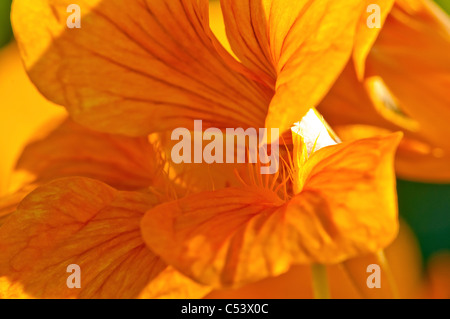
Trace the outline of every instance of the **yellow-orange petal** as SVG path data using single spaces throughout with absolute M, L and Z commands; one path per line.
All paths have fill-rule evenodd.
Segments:
M 432 148 L 430 153 L 422 154 L 414 153 L 410 153 L 400 157 L 396 161 L 396 171 L 399 177 L 409 180 L 413 180 L 421 182 L 436 183 L 449 183 L 450 179 L 450 153 L 447 149 L 443 155 L 443 150 L 439 148 Z
M 271 190 L 259 187 L 229 188 L 213 192 L 200 193 L 158 206 L 148 211 L 142 221 L 141 227 L 145 243 L 169 264 L 188 276 L 202 283 L 220 287 L 237 286 L 286 272 L 292 264 L 336 263 L 361 254 L 377 251 L 390 243 L 397 234 L 397 208 L 393 167 L 394 152 L 400 138 L 398 134 L 323 148 L 311 156 L 305 167 L 307 177 L 300 193 L 284 204 Z
M 226 50 L 228 52 L 235 57 L 234 53 L 233 53 L 227 37 L 225 27 L 223 15 L 222 13 L 220 1 L 209 1 L 210 22 L 210 26 L 212 31 L 222 45 Z
M 432 256 L 428 266 L 428 281 L 424 290 L 422 298 L 445 299 L 450 299 L 450 253 L 447 251 L 443 251 Z
M 278 217 L 270 218 L 276 210 L 282 203 L 272 192 L 262 189 L 242 188 L 227 188 L 218 191 L 195 194 L 173 202 L 160 205 L 147 212 L 141 224 L 142 233 L 146 244 L 177 270 L 201 283 L 217 287 L 224 286 L 231 286 L 257 280 L 278 273 L 286 271 L 286 260 L 278 257 L 280 247 L 273 246 L 278 243 L 280 232 L 276 232 L 268 236 L 267 232 L 277 228 Z
M 359 79 L 363 79 L 364 76 L 366 59 L 371 49 L 377 38 L 386 19 L 394 4 L 395 0 L 365 0 L 365 4 L 361 18 L 357 28 L 355 42 L 355 46 L 353 52 L 353 62 Z M 379 19 L 380 25 L 379 27 L 369 27 L 368 21 L 371 17 L 369 16 L 380 13 Z M 374 10 L 373 5 L 378 5 L 380 10 L 379 12 Z
M 56 106 L 48 101 L 40 95 L 29 79 L 24 69 L 16 43 L 11 44 L 0 49 L 0 87 L 1 105 L 0 128 L 0 195 L 5 195 L 8 191 L 8 186 L 14 165 L 24 146 L 32 134 L 42 125 L 47 121 L 52 118 L 66 113 L 64 109 Z
M 332 85 L 342 70 L 351 53 L 353 47 L 356 25 L 359 20 L 363 5 L 361 1 L 346 0 L 340 1 L 330 1 L 326 0 L 316 1 L 297 0 L 293 1 L 275 0 L 221 0 L 228 37 L 232 48 L 241 61 L 267 85 L 275 88 L 276 93 L 271 102 L 266 120 L 266 126 L 285 131 L 295 122 L 301 119 L 311 107 L 315 107 Z
M 13 27 L 27 69 L 31 79 L 45 96 L 56 103 L 65 106 L 75 121 L 97 130 L 134 136 L 181 127 L 192 127 L 194 119 L 203 119 L 206 125 L 217 127 L 262 127 L 272 92 L 241 74 L 244 68 L 226 52 L 209 28 L 208 0 L 193 1 L 143 0 L 129 2 L 114 0 L 85 0 L 77 2 L 81 10 L 81 28 L 68 29 L 66 22 L 70 14 L 66 11 L 72 0 L 18 0 L 13 3 L 12 16 Z
M 143 290 L 139 296 L 140 299 L 196 299 L 205 297 L 212 289 L 211 287 L 199 284 L 194 282 L 190 279 L 174 269 L 174 267 L 168 266 L 157 276 L 147 288 Z
M 171 153 L 174 147 L 180 141 L 171 139 L 171 132 L 159 133 L 153 134 L 148 138 L 152 143 L 156 145 L 158 151 L 160 151 L 165 165 L 164 169 L 168 176 L 172 184 L 178 186 L 181 195 L 189 194 L 204 191 L 221 189 L 225 187 L 236 186 L 242 185 L 241 180 L 248 181 L 247 176 L 248 165 L 244 163 L 219 163 L 215 162 L 211 163 L 206 163 L 203 159 L 203 163 L 195 163 L 193 154 L 196 147 L 200 145 L 203 151 L 212 140 L 202 140 L 198 143 L 193 139 L 186 145 L 190 145 L 192 151 L 190 163 L 175 163 Z M 231 138 L 224 133 L 216 133 L 223 138 L 222 149 L 217 146 L 214 151 L 222 161 L 226 162 L 227 150 L 226 140 Z M 237 152 L 235 148 L 234 153 L 234 162 L 237 162 L 236 156 Z M 210 139 L 216 139 L 215 135 Z M 194 132 L 190 131 L 192 137 Z
M 29 182 L 41 184 L 57 178 L 72 176 L 83 176 L 99 180 L 121 190 L 136 190 L 156 185 L 162 177 L 162 168 L 161 160 L 153 145 L 149 143 L 146 137 L 128 137 L 94 131 L 75 123 L 71 119 L 67 119 L 45 136 L 36 139 L 26 146 L 17 163 L 16 170 L 13 180 L 16 184 Z
M 395 161 L 395 168 L 397 176 L 404 179 L 435 183 L 446 182 L 450 181 L 450 154 L 439 147 L 434 146 L 417 134 L 413 134 L 406 132 L 404 137 L 399 145 Z M 363 138 L 390 133 L 388 129 L 380 127 L 367 125 L 340 125 L 332 127 L 343 141 L 352 141 Z
M 352 284 L 356 296 L 363 298 L 379 299 L 402 298 L 417 298 L 422 288 L 422 275 L 420 249 L 414 234 L 405 222 L 401 220 L 400 225 L 399 234 L 392 244 L 387 247 L 384 251 L 384 260 L 380 260 L 378 254 L 371 254 L 360 256 L 344 261 L 339 267 L 344 273 L 348 280 Z M 373 269 L 368 271 L 368 266 L 373 264 L 380 265 L 380 288 L 369 288 L 367 284 L 367 279 L 373 273 Z M 339 284 L 341 283 L 330 276 L 331 281 L 336 281 L 331 283 L 332 297 L 337 298 L 341 297 L 346 298 L 353 298 L 352 294 L 340 294 Z
M 15 211 L 17 207 L 24 198 L 32 191 L 37 187 L 31 184 L 26 186 L 15 192 L 0 197 L 0 226 L 3 224 L 7 217 L 11 215 Z
M 450 87 L 450 60 L 447 55 L 450 50 L 450 18 L 431 1 L 399 1 L 393 8 L 367 60 L 367 76 L 380 76 L 388 88 L 399 102 L 400 109 L 412 119 L 418 123 L 417 132 L 433 146 L 442 148 L 444 152 L 450 152 L 450 140 L 447 138 L 450 134 L 448 122 L 450 115 L 448 87 Z
M 393 94 L 380 76 L 371 76 L 361 82 L 356 78 L 354 63 L 349 63 L 331 90 L 317 108 L 324 116 L 338 135 L 344 141 L 351 141 L 400 130 L 404 132 L 404 137 L 399 146 L 396 158 L 396 171 L 399 176 L 406 179 L 433 182 L 445 182 L 450 180 L 450 152 L 446 147 L 446 127 L 439 127 L 440 135 L 436 138 L 423 117 L 413 116 L 407 111 L 406 102 Z M 429 110 L 433 108 L 433 114 L 437 115 L 438 109 L 434 110 L 435 106 L 440 107 L 429 100 Z M 420 91 L 422 87 L 411 84 L 414 89 Z
M 401 133 L 361 140 L 350 143 L 343 143 L 323 148 L 312 154 L 305 166 L 303 176 L 303 189 L 292 201 L 300 210 L 303 204 L 300 198 L 308 193 L 313 203 L 320 206 L 316 207 L 321 240 L 315 240 L 308 246 L 309 254 L 303 256 L 297 255 L 300 260 L 309 257 L 321 263 L 334 263 L 369 252 L 375 252 L 389 245 L 397 234 L 398 229 L 397 210 L 397 203 L 394 167 L 393 161 L 396 149 L 401 139 Z M 297 227 L 302 227 L 302 220 L 297 218 Z M 313 250 L 316 245 L 320 250 Z
M 260 281 L 237 288 L 233 289 L 223 289 L 213 291 L 204 298 L 209 299 L 313 299 L 312 288 L 311 271 L 309 266 L 301 266 L 292 266 L 289 271 L 279 276 L 266 278 Z
M 136 298 L 167 265 L 147 247 L 141 237 L 139 227 L 140 220 L 146 210 L 159 202 L 155 195 L 132 192 L 120 192 L 100 182 L 85 178 L 67 178 L 50 183 L 37 189 L 24 199 L 17 209 L 0 228 L 0 274 L 3 283 L 7 282 L 29 296 L 41 298 Z M 81 288 L 68 288 L 67 279 L 72 274 L 67 272 L 68 265 L 79 265 L 81 272 Z M 1 293 L 7 294 L 8 290 Z
M 270 278 L 235 289 L 226 289 L 214 291 L 205 297 L 207 298 L 246 299 L 297 299 L 314 298 L 312 285 L 311 266 L 292 266 L 288 272 L 277 277 Z M 371 289 L 367 288 L 367 277 L 372 274 L 367 272 L 367 267 L 374 262 L 379 262 L 371 255 L 353 258 L 340 264 L 326 266 L 331 297 L 337 299 L 374 298 L 392 298 L 393 296 L 389 286 L 390 284 L 382 270 L 381 288 Z M 421 261 L 418 244 L 413 234 L 405 223 L 401 223 L 399 235 L 395 240 L 385 251 L 386 256 L 401 298 L 414 298 L 419 296 L 422 284 Z

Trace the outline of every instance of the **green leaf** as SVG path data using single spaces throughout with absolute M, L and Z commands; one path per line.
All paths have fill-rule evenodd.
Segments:
M 10 16 L 11 4 L 12 0 L 1 0 L 0 3 L 0 47 L 2 47 L 8 43 L 10 42 L 13 37 L 13 35 L 10 20 Z

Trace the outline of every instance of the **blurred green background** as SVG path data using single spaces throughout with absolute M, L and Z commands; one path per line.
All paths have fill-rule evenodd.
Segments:
M 0 47 L 4 46 L 6 44 L 11 40 L 13 36 L 9 18 L 11 5 L 12 0 L 0 0 Z
M 436 4 L 437 3 L 445 10 L 449 13 L 450 13 L 450 0 L 435 0 Z
M 450 184 L 430 184 L 411 182 L 402 180 L 398 180 L 398 190 L 400 214 L 404 218 L 414 231 L 419 241 L 423 258 L 424 266 L 430 256 L 437 252 L 445 250 L 450 251 Z M 13 38 L 9 17 L 11 4 L 11 0 L 0 0 L 0 48 L 10 42 Z M 450 0 L 436 0 L 436 2 L 450 14 Z

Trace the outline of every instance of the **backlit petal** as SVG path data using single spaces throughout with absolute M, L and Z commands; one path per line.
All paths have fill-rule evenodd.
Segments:
M 405 135 L 400 143 L 398 149 L 395 162 L 395 167 L 397 176 L 404 179 L 435 183 L 438 182 L 448 182 L 450 179 L 450 154 L 439 147 L 434 147 L 427 141 L 422 139 L 422 135 L 405 133 Z M 376 126 L 360 125 L 341 125 L 332 127 L 343 141 L 352 141 L 363 138 L 389 133 L 390 130 Z
M 389 130 L 402 130 L 406 131 L 410 128 L 404 125 L 408 117 L 399 110 L 391 94 L 382 82 L 378 84 L 380 86 L 377 92 L 370 92 L 375 91 L 374 87 L 366 86 L 364 82 L 357 79 L 355 67 L 353 63 L 349 62 L 332 88 L 321 102 L 317 108 L 319 112 L 323 114 L 329 124 L 333 126 L 337 126 L 353 124 L 377 126 L 385 128 Z M 402 118 L 404 122 L 400 122 L 398 118 Z
M 174 269 L 175 268 L 169 266 L 158 275 L 147 288 L 143 290 L 139 296 L 142 299 L 191 299 L 202 298 L 210 292 L 212 288 L 208 286 L 198 284 Z
M 450 152 L 450 129 L 448 123 L 450 116 L 450 98 L 448 91 L 450 84 L 450 18 L 431 1 L 400 1 L 393 9 L 387 20 L 383 29 L 368 58 L 367 71 L 369 76 L 380 76 L 398 101 L 403 112 L 418 123 L 418 133 L 434 147 L 439 147 L 446 153 Z M 413 5 L 421 3 L 417 6 Z
M 396 170 L 399 176 L 406 179 L 433 182 L 445 182 L 450 180 L 450 165 L 449 130 L 446 119 L 450 117 L 448 105 L 450 101 L 446 92 L 449 82 L 450 66 L 447 54 L 450 50 L 450 21 L 446 15 L 433 4 L 427 1 L 398 1 L 392 10 L 380 35 L 368 57 L 366 78 L 360 83 L 356 77 L 353 63 L 349 63 L 333 87 L 318 108 L 341 138 L 346 141 L 377 135 L 381 132 L 397 131 L 402 130 L 406 136 L 400 145 L 396 161 Z M 423 48 L 427 48 L 426 54 L 422 54 Z
M 11 174 L 18 157 L 32 134 L 45 123 L 52 118 L 66 113 L 64 109 L 49 102 L 43 97 L 39 93 L 29 79 L 23 67 L 22 63 L 16 43 L 12 43 L 6 47 L 3 47 L 0 52 L 0 93 L 1 101 L 0 132 L 0 148 L 1 152 L 0 163 L 0 195 L 6 194 L 8 190 Z
M 131 192 L 120 192 L 100 182 L 84 178 L 67 178 L 53 182 L 39 188 L 30 194 L 0 228 L 0 277 L 14 287 L 21 287 L 25 294 L 40 298 L 128 298 L 137 297 L 166 267 L 164 262 L 145 246 L 140 234 L 139 221 L 147 209 L 159 202 L 155 195 Z M 79 265 L 81 270 L 81 288 L 69 289 L 66 283 L 70 274 L 66 268 L 72 264 Z
M 376 254 L 371 254 L 350 259 L 343 262 L 341 266 L 353 284 L 360 296 L 366 298 L 384 299 L 397 297 L 404 298 L 417 298 L 422 288 L 422 275 L 420 249 L 414 234 L 407 224 L 403 222 L 400 225 L 399 234 L 395 240 L 385 251 L 386 260 L 384 265 Z M 373 273 L 367 271 L 368 266 L 373 264 L 380 266 L 381 283 L 381 287 L 376 289 L 367 287 L 367 279 Z M 398 295 L 394 295 L 397 291 Z
M 180 127 L 192 127 L 192 119 L 203 119 L 206 125 L 218 127 L 262 127 L 272 92 L 240 74 L 245 69 L 222 48 L 209 27 L 208 0 L 184 0 L 180 1 L 160 0 L 138 0 L 130 1 L 108 0 L 85 0 L 77 2 L 81 10 L 81 28 L 67 29 L 66 21 L 70 14 L 66 10 L 72 0 L 18 0 L 14 2 L 12 17 L 13 25 L 29 75 L 41 92 L 52 101 L 65 106 L 76 122 L 98 130 L 135 136 Z
M 396 0 L 366 0 L 366 2 L 360 22 L 357 28 L 355 43 L 355 47 L 353 53 L 353 61 L 355 65 L 356 71 L 359 79 L 362 79 L 364 75 L 366 59 L 381 30 L 382 27 L 395 1 Z M 371 18 L 370 15 L 378 13 L 370 6 L 375 4 L 379 6 L 380 10 L 380 27 L 369 28 L 368 21 Z
M 291 264 L 336 263 L 361 254 L 377 251 L 390 243 L 397 234 L 397 209 L 395 193 L 395 177 L 393 173 L 393 157 L 400 135 L 394 135 L 327 147 L 313 154 L 305 166 L 306 176 L 301 192 L 284 204 L 271 190 L 256 187 L 232 188 L 192 195 L 179 200 L 158 206 L 147 212 L 141 224 L 144 241 L 168 263 L 186 275 L 200 282 L 218 287 L 236 286 L 286 272 Z
M 237 289 L 227 289 L 214 291 L 206 298 L 245 299 L 285 299 L 314 298 L 312 286 L 311 267 L 307 266 L 292 266 L 288 272 L 277 277 L 267 278 L 255 283 L 247 285 Z M 381 289 L 368 289 L 367 284 L 368 275 L 367 268 L 372 262 L 379 262 L 370 255 L 357 257 L 346 261 L 342 264 L 328 265 L 327 270 L 331 297 L 339 299 L 358 298 L 391 298 L 392 294 L 390 290 L 389 283 L 383 271 L 381 275 Z M 401 298 L 414 298 L 418 296 L 421 287 L 422 273 L 420 266 L 420 256 L 418 244 L 412 232 L 405 224 L 401 222 L 399 235 L 391 245 L 385 250 L 387 259 L 395 279 Z M 351 263 L 351 268 L 345 266 Z
M 146 137 L 127 137 L 93 131 L 75 123 L 71 120 L 67 119 L 48 134 L 27 145 L 18 161 L 16 168 L 16 183 L 27 181 L 20 180 L 25 173 L 31 173 L 31 176 L 26 176 L 32 183 L 45 183 L 57 178 L 72 176 L 83 176 L 99 180 L 121 190 L 134 190 L 156 185 L 158 180 L 162 178 L 162 168 L 161 160 L 152 144 L 150 144 Z
M 30 192 L 37 187 L 34 185 L 28 185 L 15 192 L 0 197 L 0 226 L 3 224 L 7 217 L 11 215 L 17 208 L 20 203 Z
M 321 219 L 322 230 L 325 234 L 323 244 L 319 240 L 315 245 L 323 245 L 323 251 L 313 257 L 322 263 L 331 263 L 345 259 L 345 256 L 354 256 L 359 255 L 365 251 L 375 252 L 389 244 L 395 237 L 398 231 L 397 210 L 397 203 L 393 162 L 395 151 L 401 138 L 401 134 L 397 133 L 381 137 L 360 140 L 350 143 L 344 143 L 323 148 L 313 154 L 306 163 L 304 177 L 303 188 L 298 197 L 305 193 L 312 193 L 314 200 L 319 202 L 322 215 L 318 214 Z
M 290 1 L 280 0 L 222 0 L 222 4 L 228 36 L 232 48 L 241 61 L 267 85 L 274 88 L 276 93 L 270 104 L 266 126 L 286 130 L 295 122 L 301 119 L 310 108 L 315 106 L 329 89 L 343 68 L 352 51 L 354 40 L 356 25 L 360 18 L 363 5 L 360 1 L 343 0 L 337 1 L 321 0 L 317 1 L 301 0 Z
M 141 225 L 143 236 L 146 243 L 167 262 L 183 273 L 205 284 L 210 284 L 217 287 L 244 283 L 257 280 L 278 273 L 286 271 L 287 260 L 279 257 L 280 246 L 276 246 L 279 242 L 280 229 L 279 218 L 273 214 L 282 202 L 271 192 L 262 190 L 231 188 L 222 190 L 212 192 L 196 194 L 171 203 L 160 205 L 146 213 Z M 277 230 L 268 237 L 268 231 Z
M 178 186 L 181 197 L 189 193 L 193 193 L 203 191 L 221 189 L 225 187 L 236 186 L 242 185 L 241 181 L 235 174 L 240 172 L 239 176 L 246 181 L 248 165 L 244 163 L 240 164 L 236 163 L 226 163 L 227 148 L 226 143 L 227 137 L 225 133 L 222 133 L 222 149 L 218 148 L 214 148 L 214 152 L 219 155 L 219 162 L 207 163 L 202 158 L 202 163 L 195 163 L 194 158 L 195 148 L 201 146 L 202 151 L 212 140 L 202 140 L 198 141 L 193 138 L 187 143 L 191 148 L 190 162 L 174 163 L 174 159 L 172 156 L 172 151 L 174 147 L 180 141 L 171 139 L 171 132 L 161 133 L 152 134 L 149 138 L 152 143 L 156 145 L 158 151 L 161 152 L 165 165 L 164 169 L 170 180 L 174 185 Z M 195 133 L 191 130 L 191 137 Z M 233 161 L 237 162 L 236 157 Z M 236 150 L 234 154 L 238 154 Z

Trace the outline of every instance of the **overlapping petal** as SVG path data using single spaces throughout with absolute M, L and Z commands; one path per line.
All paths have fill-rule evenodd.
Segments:
M 0 87 L 1 105 L 0 128 L 0 148 L 1 152 L 0 165 L 0 196 L 8 192 L 8 186 L 14 165 L 23 147 L 27 142 L 30 136 L 46 122 L 52 118 L 64 114 L 65 110 L 49 102 L 41 96 L 29 79 L 23 67 L 16 43 L 13 43 L 0 49 Z
M 400 219 L 400 227 L 399 234 L 393 243 L 381 254 L 379 253 L 360 256 L 347 260 L 340 265 L 345 272 L 361 298 L 381 299 L 406 298 L 417 298 L 422 290 L 422 279 L 421 259 L 419 246 L 417 239 L 412 231 L 405 222 Z M 368 287 L 367 282 L 368 277 L 371 273 L 367 271 L 367 267 L 374 264 L 380 266 L 380 277 L 381 287 L 376 289 Z
M 360 18 L 364 3 L 360 1 L 332 1 L 324 0 L 316 1 L 242 0 L 222 0 L 222 4 L 228 36 L 232 48 L 241 61 L 257 75 L 264 83 L 275 88 L 276 93 L 271 102 L 266 120 L 266 126 L 286 130 L 295 122 L 302 118 L 310 108 L 315 106 L 327 92 L 342 70 L 351 53 L 354 42 L 356 25 Z
M 164 274 L 167 265 L 146 246 L 141 237 L 139 226 L 140 220 L 146 210 L 159 203 L 158 197 L 151 193 L 145 193 L 118 191 L 100 182 L 85 178 L 68 178 L 58 180 L 41 187 L 30 194 L 0 228 L 0 275 L 2 279 L 2 294 L 8 293 L 7 286 L 14 287 L 13 291 L 24 293 L 28 296 L 43 298 L 128 298 L 138 297 L 145 289 L 147 296 L 151 294 L 151 283 L 153 279 Z M 66 282 L 69 275 L 66 268 L 73 263 L 81 268 L 81 288 L 69 288 Z M 166 279 L 169 286 L 174 271 L 168 271 Z
M 389 88 L 398 99 L 404 112 L 420 123 L 421 130 L 425 137 L 441 143 L 444 148 L 449 149 L 450 142 L 442 136 L 449 135 L 447 121 L 450 115 L 448 106 L 450 102 L 447 90 L 450 84 L 450 61 L 447 54 L 450 50 L 450 19 L 436 7 L 432 11 L 425 4 L 414 10 L 410 6 L 396 5 L 389 16 L 384 29 L 375 45 L 374 49 L 371 53 L 368 62 L 368 67 L 371 73 L 381 76 Z M 431 3 L 424 1 L 423 3 L 431 5 Z
M 397 233 L 397 212 L 392 161 L 400 136 L 396 134 L 381 138 L 376 138 L 324 148 L 313 154 L 305 166 L 306 178 L 301 192 L 285 203 L 274 193 L 266 188 L 229 188 L 213 192 L 201 193 L 155 207 L 146 213 L 141 225 L 143 236 L 146 243 L 167 262 L 183 273 L 201 282 L 215 286 L 234 286 L 283 273 L 294 263 L 335 263 L 360 254 L 377 251 L 390 243 Z
M 68 119 L 56 119 L 37 135 L 33 136 L 34 141 L 30 142 L 23 151 L 19 159 L 9 185 L 9 192 L 0 198 L 0 224 L 14 211 L 21 200 L 37 187 L 55 179 L 72 176 L 81 176 L 95 179 L 121 190 L 142 190 L 149 187 L 160 188 L 162 197 L 167 195 L 171 185 L 163 169 L 162 160 L 154 146 L 144 136 L 135 138 L 97 132 L 83 127 Z
M 361 30 L 361 13 L 365 2 L 353 0 L 332 1 L 222 0 L 230 43 L 242 63 L 233 60 L 209 30 L 207 0 L 137 0 L 127 3 L 117 0 L 83 0 L 80 4 L 83 14 L 82 29 L 67 30 L 66 24 L 68 0 L 28 0 L 16 0 L 13 17 L 16 31 L 28 72 L 40 91 L 53 101 L 66 107 L 74 120 L 90 129 L 68 120 L 46 137 L 28 145 L 17 167 L 34 175 L 19 192 L 0 200 L 0 296 L 85 298 L 182 297 L 202 296 L 211 290 L 190 280 L 218 287 L 233 287 L 284 273 L 294 264 L 335 264 L 363 254 L 378 252 L 392 241 L 398 230 L 393 157 L 401 136 L 396 134 L 325 147 L 310 156 L 304 152 L 291 177 L 294 181 L 294 192 L 281 199 L 268 183 L 230 188 L 229 172 L 221 169 L 220 191 L 203 192 L 161 205 L 167 198 L 151 186 L 167 186 L 157 152 L 145 135 L 182 126 L 190 129 L 194 119 L 202 119 L 205 126 L 226 127 L 276 127 L 284 131 L 321 100 L 336 79 L 352 52 L 357 74 L 362 78 L 367 55 L 378 34 L 377 30 Z M 366 89 L 374 82 L 358 83 L 357 87 L 366 86 L 355 100 L 367 103 L 377 125 L 386 124 L 392 132 L 403 124 L 372 107 L 374 90 Z M 373 49 L 367 74 L 385 77 L 397 52 L 387 49 L 387 57 L 379 58 Z M 82 289 L 69 289 L 65 284 L 68 264 L 80 264 L 83 274 Z M 408 4 L 399 1 L 390 20 L 404 23 L 403 16 L 424 10 L 419 1 Z M 186 169 L 192 191 L 208 189 L 205 166 L 198 170 Z M 437 94 L 438 109 L 446 102 L 441 88 L 448 84 L 446 75 L 438 74 L 438 88 L 427 86 L 428 91 Z M 435 142 L 441 139 L 443 121 L 427 132 L 426 139 Z M 399 84 L 391 89 L 404 103 L 410 103 L 403 86 Z M 447 40 L 448 26 L 431 18 L 442 31 L 436 38 Z M 398 35 L 394 32 L 376 44 L 391 46 Z M 30 193 L 17 207 L 19 201 L 38 184 L 56 180 Z M 385 19 L 393 1 L 382 1 Z M 425 115 L 420 125 L 429 126 L 434 117 Z M 405 112 L 418 116 L 425 114 L 413 108 Z M 412 132 L 418 128 L 405 120 L 404 124 Z M 434 148 L 435 155 L 446 154 L 444 149 Z M 390 85 L 398 79 L 387 76 L 386 84 Z M 435 17 L 429 9 L 423 17 Z M 443 55 L 435 54 L 440 63 Z M 78 175 L 83 177 L 57 178 Z
M 121 190 L 135 190 L 157 185 L 163 182 L 162 161 L 157 151 L 146 137 L 127 137 L 118 135 L 96 132 L 75 123 L 71 119 L 67 119 L 41 138 L 37 138 L 26 146 L 16 165 L 16 183 L 33 183 L 42 184 L 57 178 L 72 176 L 82 176 L 96 179 Z
M 403 178 L 434 182 L 444 182 L 450 179 L 450 157 L 447 120 L 450 116 L 448 106 L 450 102 L 447 92 L 450 69 L 448 54 L 450 50 L 450 21 L 446 15 L 432 3 L 428 1 L 397 1 L 386 21 L 385 25 L 368 57 L 366 77 L 360 82 L 356 77 L 354 67 L 350 62 L 329 93 L 321 103 L 318 108 L 343 140 L 352 140 L 391 131 L 403 130 L 405 137 L 400 145 L 396 163 L 396 172 Z
M 359 24 L 358 24 L 355 41 L 355 46 L 353 52 L 353 61 L 359 79 L 362 79 L 364 75 L 366 59 L 381 30 L 383 25 L 395 2 L 395 0 L 366 0 L 364 10 Z M 376 14 L 377 12 L 373 10 L 373 5 L 378 5 L 380 12 L 380 27 L 376 27 L 370 28 L 368 25 L 368 20 L 371 14 Z
M 246 177 L 246 173 L 249 166 L 245 163 L 222 163 L 226 161 L 227 151 L 227 147 L 226 143 L 227 139 L 234 138 L 226 135 L 224 132 L 220 133 L 216 132 L 222 139 L 222 148 L 214 148 L 214 153 L 219 155 L 219 158 L 223 156 L 222 162 L 207 163 L 204 161 L 201 163 L 195 163 L 193 154 L 196 148 L 201 148 L 203 151 L 211 141 L 207 139 L 209 134 L 204 135 L 205 139 L 199 140 L 193 138 L 184 144 L 191 147 L 191 162 L 174 163 L 172 156 L 172 150 L 180 141 L 171 139 L 171 133 L 166 133 L 152 134 L 149 138 L 156 146 L 157 150 L 161 152 L 163 160 L 165 164 L 164 168 L 171 183 L 179 187 L 181 195 L 209 190 L 215 190 L 227 187 L 241 185 L 241 179 Z M 234 148 L 234 157 L 238 152 Z M 195 136 L 193 130 L 190 136 Z M 183 148 L 183 152 L 188 151 Z M 237 162 L 236 157 L 233 162 Z M 213 135 L 212 139 L 217 138 Z
M 450 116 L 448 88 L 450 84 L 450 60 L 447 55 L 450 50 L 450 18 L 435 5 L 428 1 L 420 1 L 421 5 L 415 8 L 412 2 L 401 1 L 393 9 L 386 22 L 385 26 L 368 58 L 368 76 L 375 75 L 380 76 L 393 94 L 400 102 L 400 108 L 411 118 L 419 123 L 419 129 L 422 136 L 446 150 L 450 149 L 450 141 L 445 137 L 450 134 L 447 120 Z
M 0 226 L 2 225 L 8 216 L 12 214 L 20 203 L 29 193 L 35 189 L 36 185 L 32 184 L 25 186 L 19 190 L 10 194 L 5 195 L 0 198 Z
M 52 101 L 65 106 L 75 121 L 98 130 L 135 136 L 180 127 L 192 127 L 192 119 L 203 119 L 206 125 L 217 127 L 262 127 L 272 92 L 242 75 L 244 68 L 227 53 L 211 32 L 208 21 L 208 0 L 192 1 L 145 0 L 121 1 L 84 0 L 77 2 L 81 9 L 81 29 L 68 29 L 66 23 L 68 15 L 67 8 L 72 2 L 68 0 L 18 0 L 14 2 L 12 17 L 13 25 L 29 75 L 42 93 Z
M 152 280 L 151 284 L 149 285 L 140 293 L 139 298 L 144 299 L 185 299 L 202 298 L 211 292 L 212 288 L 208 286 L 197 284 L 187 277 L 183 275 L 172 267 L 168 265 L 156 278 Z

